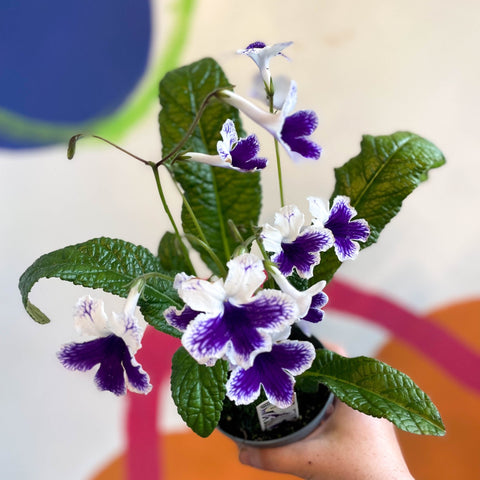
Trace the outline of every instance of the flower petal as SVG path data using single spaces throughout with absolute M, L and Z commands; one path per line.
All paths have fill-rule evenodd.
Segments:
M 198 315 L 188 326 L 182 337 L 182 343 L 185 348 L 196 361 L 201 364 L 211 364 L 212 358 L 221 358 L 226 354 L 228 343 L 231 337 L 228 329 L 228 325 L 224 322 L 223 312 L 215 316 L 203 313 Z
M 222 280 L 211 282 L 194 277 L 187 276 L 184 274 L 176 274 L 174 285 L 177 289 L 180 297 L 191 309 L 201 312 L 206 312 L 217 313 L 222 311 L 223 307 L 223 302 L 226 295 Z
M 123 311 L 127 317 L 133 317 L 135 313 L 137 307 L 138 301 L 145 285 L 145 281 L 142 279 L 136 282 L 134 286 L 130 289 L 129 293 L 126 299 Z
M 278 228 L 282 235 L 284 241 L 290 242 L 296 239 L 300 232 L 300 231 L 304 224 L 304 214 L 294 205 L 288 205 L 281 208 L 280 211 L 275 214 L 275 218 L 274 225 Z
M 310 368 L 316 355 L 314 346 L 310 342 L 300 341 L 285 341 L 274 346 L 271 353 L 272 358 L 271 361 L 291 374 L 296 376 Z
M 308 197 L 307 199 L 309 203 L 309 208 L 310 212 L 314 218 L 314 225 L 318 225 L 323 228 L 325 223 L 328 219 L 329 214 L 329 210 L 328 205 L 326 201 L 320 198 L 316 197 Z
M 269 67 L 270 59 L 275 56 L 280 54 L 284 56 L 281 52 L 282 50 L 292 44 L 294 42 L 289 42 L 279 43 L 269 46 L 262 42 L 257 41 L 250 44 L 245 49 L 239 50 L 236 53 L 248 55 L 257 65 L 259 69 L 266 86 L 270 87 L 270 74 Z
M 328 296 L 324 292 L 320 292 L 312 297 L 311 305 L 306 315 L 302 317 L 302 320 L 307 321 L 311 323 L 317 323 L 324 319 L 324 313 L 321 309 L 328 303 Z
M 218 95 L 219 98 L 226 103 L 238 109 L 259 125 L 277 138 L 279 137 L 283 125 L 284 119 L 281 112 L 271 113 L 263 110 L 245 98 L 229 90 L 222 90 Z
M 256 156 L 260 148 L 260 145 L 257 137 L 253 134 L 244 139 L 240 139 L 233 150 L 230 153 L 233 167 L 243 171 L 249 171 L 266 168 L 267 160 L 266 158 Z
M 213 155 L 195 152 L 188 152 L 184 154 L 183 153 L 182 158 L 186 160 L 189 160 L 217 167 L 226 168 L 231 168 L 231 158 L 229 154 Z M 217 146 L 218 149 L 218 143 Z
M 283 118 L 285 119 L 295 107 L 297 100 L 297 86 L 296 82 L 292 80 L 290 83 L 289 89 L 282 107 L 281 113 Z
M 122 338 L 128 347 L 131 353 L 134 354 L 141 348 L 141 340 L 145 329 L 140 328 L 137 318 L 133 315 L 129 315 L 125 312 L 120 313 L 122 314 L 113 313 L 110 321 L 109 322 L 110 329 L 112 333 Z
M 192 309 L 187 305 L 180 311 L 172 306 L 164 311 L 164 316 L 168 324 L 169 324 L 181 331 L 185 331 L 189 324 L 200 312 L 196 311 Z
M 291 274 L 294 268 L 301 277 L 310 278 L 313 274 L 313 269 L 320 261 L 320 252 L 329 248 L 333 243 L 333 236 L 327 229 L 322 230 L 310 227 L 306 229 L 292 242 L 282 242 L 282 251 L 271 258 L 278 266 L 281 273 L 287 276 Z
M 235 145 L 238 141 L 238 137 L 234 123 L 231 119 L 227 119 L 224 123 L 222 127 L 221 132 L 222 142 L 226 151 L 231 152 Z
M 62 364 L 69 369 L 81 371 L 86 371 L 98 364 L 101 364 L 95 376 L 95 382 L 99 389 L 110 391 L 117 395 L 125 394 L 125 389 L 124 370 L 122 365 L 122 361 L 126 356 L 131 357 L 127 346 L 121 338 L 115 335 L 110 335 L 106 337 L 102 337 L 83 343 L 73 343 L 65 345 L 58 353 L 57 356 Z
M 272 270 L 272 274 L 275 281 L 282 291 L 294 299 L 297 305 L 298 311 L 298 316 L 300 319 L 305 317 L 313 306 L 312 303 L 314 297 L 317 297 L 316 302 L 324 298 L 326 304 L 329 298 L 322 291 L 327 282 L 323 281 L 317 282 L 306 290 L 302 291 L 297 290 L 277 268 L 273 267 Z M 320 308 L 324 306 L 324 304 L 320 306 Z
M 231 339 L 230 343 L 231 347 L 227 352 L 232 363 L 247 368 L 251 365 L 255 356 L 260 352 L 270 350 L 272 342 L 272 335 L 282 333 L 297 319 L 297 309 L 295 304 L 289 296 L 275 290 L 262 290 L 251 302 L 238 306 L 226 303 L 224 321 L 228 326 Z
M 254 293 L 263 283 L 266 279 L 266 275 L 262 260 L 254 254 L 249 253 L 245 253 L 234 258 L 227 263 L 228 273 L 224 286 L 225 291 L 227 296 L 235 302 L 240 304 L 249 301 Z
M 268 333 L 280 332 L 295 321 L 298 316 L 298 310 L 296 304 L 292 298 L 285 294 L 276 290 L 265 289 L 259 292 L 252 301 L 242 306 L 248 319 L 252 326 L 270 332 Z
M 79 299 L 74 309 L 74 320 L 76 329 L 79 333 L 94 336 L 107 336 L 110 332 L 108 328 L 108 318 L 105 313 L 104 308 L 104 302 L 98 299 L 94 299 L 88 295 Z
M 267 252 L 279 253 L 282 249 L 281 245 L 283 238 L 283 236 L 279 229 L 275 227 L 268 224 L 264 224 L 261 234 L 261 237 L 264 247 Z
M 105 355 L 95 376 L 95 383 L 100 390 L 107 390 L 117 395 L 122 395 L 126 393 L 125 374 L 122 362 L 126 355 L 130 356 L 128 348 L 123 340 L 115 335 L 108 336 L 109 342 L 108 348 L 105 352 Z
M 350 259 L 354 259 L 358 254 L 360 247 L 356 241 L 366 241 L 370 233 L 368 224 L 365 219 L 351 220 L 357 213 L 354 207 L 350 206 L 350 199 L 345 196 L 337 196 L 334 200 L 328 219 L 325 223 L 325 227 L 331 230 L 335 238 L 335 251 L 340 261 Z
M 232 373 L 226 385 L 227 395 L 230 400 L 234 401 L 236 405 L 247 405 L 251 403 L 259 397 L 261 388 L 261 376 L 259 373 L 259 369 L 253 366 L 248 369 L 244 369 L 237 367 Z
M 70 343 L 63 346 L 57 354 L 57 358 L 59 359 L 63 366 L 71 370 L 84 371 L 88 371 L 101 362 L 105 356 L 110 344 L 110 336 L 102 337 L 89 341 L 81 343 Z
M 135 358 L 127 351 L 124 353 L 123 364 L 125 371 L 127 386 L 130 391 L 137 393 L 147 394 L 151 391 L 152 387 L 149 376 L 142 368 Z
M 262 323 L 262 319 L 258 318 L 262 316 L 261 305 L 256 305 L 257 308 L 248 308 L 252 304 L 239 306 L 228 303 L 225 306 L 225 314 L 223 320 L 228 329 L 230 340 L 226 353 L 231 363 L 246 368 L 251 366 L 255 357 L 258 353 L 270 350 L 272 341 L 270 336 L 264 331 L 259 330 L 255 324 L 257 322 Z M 264 321 L 265 325 L 270 322 Z
M 317 160 L 320 156 L 322 150 L 320 146 L 307 137 L 313 133 L 318 124 L 318 118 L 314 111 L 308 110 L 303 110 L 297 112 L 290 116 L 286 117 L 280 134 L 283 144 L 288 146 L 287 150 L 291 151 L 291 156 L 293 160 L 310 159 Z
M 308 342 L 288 341 L 273 345 L 271 351 L 258 354 L 252 367 L 248 369 L 236 368 L 227 383 L 227 396 L 238 405 L 252 403 L 259 395 L 262 384 L 269 401 L 280 408 L 285 408 L 292 404 L 294 381 L 292 374 L 297 375 L 308 369 L 311 365 L 315 356 L 314 346 Z

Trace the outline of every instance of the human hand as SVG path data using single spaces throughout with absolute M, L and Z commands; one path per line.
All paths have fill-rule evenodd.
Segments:
M 272 448 L 258 448 L 239 445 L 239 459 L 241 463 L 260 469 L 291 474 L 303 479 L 312 480 L 412 480 L 398 443 L 393 425 L 388 420 L 371 417 L 352 409 L 336 399 L 333 413 L 311 434 L 302 440 L 285 446 Z

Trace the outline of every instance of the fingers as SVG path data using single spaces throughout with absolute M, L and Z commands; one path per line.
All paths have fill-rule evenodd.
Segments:
M 242 464 L 250 466 L 259 469 L 276 472 L 290 474 L 299 475 L 301 471 L 301 467 L 300 463 L 305 455 L 300 456 L 295 444 L 283 447 L 267 448 L 259 448 L 243 446 L 239 446 L 239 459 Z
M 322 450 L 326 445 L 328 437 L 320 440 L 317 439 L 332 429 L 327 427 L 337 413 L 335 412 L 326 420 L 313 432 L 306 438 L 300 441 L 283 447 L 267 448 L 259 448 L 242 445 L 238 445 L 239 451 L 239 461 L 243 464 L 256 468 L 270 471 L 297 475 L 302 474 L 301 479 L 304 475 L 308 476 L 308 471 L 312 469 L 313 458 L 318 467 L 318 449 Z M 336 345 L 325 342 L 325 347 L 341 355 L 347 354 L 343 348 Z M 346 415 L 350 414 L 347 410 Z

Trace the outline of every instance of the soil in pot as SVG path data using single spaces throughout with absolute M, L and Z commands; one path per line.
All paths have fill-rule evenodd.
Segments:
M 296 390 L 297 399 L 299 411 L 299 418 L 295 420 L 284 421 L 270 430 L 262 431 L 257 413 L 256 406 L 266 400 L 266 398 L 263 392 L 259 399 L 250 405 L 242 406 L 237 406 L 227 398 L 225 398 L 222 414 L 218 425 L 219 429 L 228 435 L 233 437 L 237 437 L 239 441 L 257 442 L 276 440 L 293 434 L 315 420 L 326 404 L 332 401 L 332 395 L 328 388 L 323 385 L 319 385 L 318 391 L 314 393 L 308 393 Z M 316 348 L 323 348 L 322 344 L 313 337 L 307 337 L 296 327 L 289 338 L 299 340 L 306 340 L 312 342 Z

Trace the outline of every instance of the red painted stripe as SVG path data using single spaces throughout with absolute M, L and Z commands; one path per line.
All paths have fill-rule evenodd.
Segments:
M 412 346 L 436 364 L 440 368 L 468 387 L 480 392 L 480 355 L 471 349 L 443 328 L 427 318 L 414 313 L 395 303 L 376 294 L 366 292 L 338 280 L 332 280 L 325 290 L 330 299 L 327 308 L 353 314 L 387 329 L 397 338 Z
M 162 432 L 157 432 L 156 428 L 158 413 L 161 408 L 158 401 L 158 396 L 165 382 L 169 382 L 171 370 L 171 357 L 180 345 L 180 340 L 160 332 L 152 328 L 147 328 L 142 341 L 142 348 L 135 357 L 149 375 L 153 390 L 147 395 L 128 392 L 127 397 L 126 431 L 127 435 L 127 480 L 162 480 L 165 476 L 159 465 L 164 465 L 161 455 L 163 451 L 162 444 L 163 439 Z

